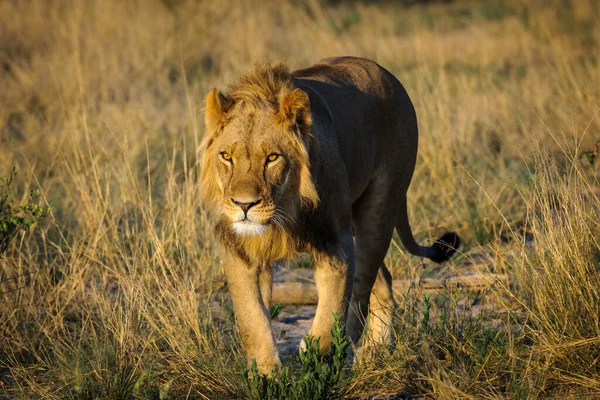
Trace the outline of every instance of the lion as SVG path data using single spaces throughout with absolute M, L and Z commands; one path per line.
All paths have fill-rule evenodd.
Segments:
M 215 236 L 222 250 L 222 259 L 243 346 L 249 360 L 255 359 L 260 373 L 269 373 L 274 365 L 281 366 L 270 324 L 269 308 L 272 290 L 272 264 L 307 252 L 313 259 L 319 304 L 309 334 L 319 338 L 322 350 L 330 348 L 334 313 L 345 315 L 346 331 L 352 342 L 358 346 L 368 316 L 368 336 L 361 343 L 391 344 L 391 323 L 394 304 L 390 273 L 383 262 L 395 227 L 404 246 L 411 254 L 442 262 L 452 256 L 461 243 L 455 232 L 446 233 L 429 248 L 416 243 L 409 225 L 406 196 L 416 163 L 418 138 L 416 113 L 406 90 L 392 74 L 372 60 L 350 57 L 325 58 L 309 68 L 293 72 L 282 62 L 258 66 L 238 79 L 225 93 L 213 88 L 206 97 L 205 115 L 206 135 L 201 144 L 201 183 L 204 200 L 215 219 Z

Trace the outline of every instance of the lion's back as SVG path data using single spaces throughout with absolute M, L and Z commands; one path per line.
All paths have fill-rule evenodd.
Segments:
M 373 61 L 355 57 L 335 57 L 322 60 L 308 68 L 296 71 L 293 74 L 301 88 L 315 93 L 326 105 L 331 117 L 337 142 L 351 182 L 353 199 L 360 195 L 368 182 L 377 174 L 401 174 L 406 171 L 414 169 L 418 142 L 416 117 L 413 105 L 404 87 L 391 73 Z

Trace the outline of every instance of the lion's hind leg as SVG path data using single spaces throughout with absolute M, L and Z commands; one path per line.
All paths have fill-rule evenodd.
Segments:
M 394 227 L 395 215 L 388 215 L 385 200 L 366 198 L 360 205 L 353 209 L 353 219 L 355 231 L 356 264 L 352 297 L 347 318 L 347 332 L 355 345 L 359 345 L 365 323 L 369 314 L 371 304 L 375 307 L 374 328 L 377 333 L 378 340 L 386 336 L 385 331 L 382 327 L 383 323 L 387 323 L 391 317 L 388 313 L 389 306 L 393 301 L 391 297 L 391 289 L 387 289 L 385 270 L 381 268 L 390 243 Z M 375 300 L 372 300 L 372 292 L 375 287 Z
M 363 344 L 369 346 L 380 346 L 391 347 L 393 340 L 393 335 L 392 324 L 394 308 L 394 302 L 392 286 L 392 277 L 385 264 L 382 264 L 378 272 L 377 277 L 372 290 L 369 302 L 368 329 Z

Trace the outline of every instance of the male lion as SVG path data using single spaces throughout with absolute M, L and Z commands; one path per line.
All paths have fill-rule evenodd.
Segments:
M 244 347 L 249 359 L 255 358 L 261 372 L 269 372 L 274 364 L 281 364 L 270 328 L 269 307 L 272 288 L 272 263 L 306 252 L 313 257 L 319 300 L 311 334 L 319 338 L 324 351 L 330 346 L 333 313 L 345 314 L 350 305 L 346 321 L 347 331 L 352 341 L 358 344 L 370 303 L 369 336 L 376 343 L 389 344 L 393 302 L 390 273 L 383 263 L 395 227 L 406 249 L 412 254 L 440 262 L 448 259 L 459 245 L 461 239 L 454 233 L 447 233 L 428 248 L 415 243 L 408 220 L 406 196 L 416 161 L 418 135 L 415 111 L 405 89 L 393 75 L 374 62 L 362 58 L 341 57 L 322 60 L 311 67 L 290 73 L 284 64 L 262 66 L 241 77 L 226 94 L 214 89 L 206 96 L 206 135 L 202 145 L 202 181 L 204 198 L 216 217 L 216 237 L 222 248 L 222 258 Z

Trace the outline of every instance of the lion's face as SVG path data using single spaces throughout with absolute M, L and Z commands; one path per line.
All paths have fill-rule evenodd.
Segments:
M 235 231 L 242 235 L 263 234 L 271 224 L 284 223 L 286 218 L 292 218 L 289 213 L 293 211 L 293 198 L 288 195 L 294 192 L 298 193 L 298 157 L 285 132 L 277 131 L 282 128 L 274 122 L 275 116 L 270 114 L 268 110 L 258 110 L 254 113 L 248 113 L 242 106 L 216 139 L 208 156 L 214 168 L 216 182 L 222 194 L 221 199 L 223 213 L 229 218 Z
M 260 106 L 248 105 L 243 103 L 231 104 L 231 100 L 212 92 L 207 99 L 207 128 L 213 128 L 206 140 L 203 161 L 203 177 L 204 189 L 213 192 L 208 194 L 215 208 L 231 222 L 233 230 L 240 235 L 260 235 L 272 228 L 283 228 L 292 224 L 304 200 L 303 195 L 308 184 L 312 194 L 316 199 L 316 192 L 310 178 L 306 149 L 295 119 L 292 124 L 275 109 L 267 105 Z M 222 114 L 212 120 L 215 109 Z

